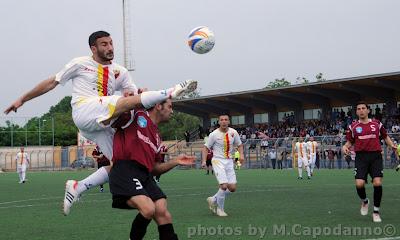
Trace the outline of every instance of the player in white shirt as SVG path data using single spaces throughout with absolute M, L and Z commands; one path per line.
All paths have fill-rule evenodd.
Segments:
M 307 154 L 307 144 L 304 142 L 302 137 L 299 137 L 298 142 L 296 142 L 295 147 L 296 153 L 297 151 L 298 167 L 298 172 L 299 176 L 298 179 L 302 179 L 302 170 L 303 164 L 307 171 L 308 179 L 311 179 L 311 176 L 309 160 Z
M 240 155 L 239 160 L 243 165 L 244 158 L 243 151 L 243 145 L 239 135 L 235 129 L 229 127 L 230 122 L 229 115 L 225 114 L 219 115 L 219 128 L 215 130 L 210 134 L 202 152 L 202 168 L 206 167 L 206 161 L 207 153 L 209 149 L 213 151 L 212 166 L 219 185 L 219 189 L 215 195 L 207 198 L 208 205 L 211 211 L 221 217 L 227 216 L 224 210 L 224 202 L 227 195 L 232 192 L 236 192 L 236 182 L 237 184 L 236 175 L 234 169 L 234 159 L 235 148 L 237 147 Z
M 316 161 L 316 157 L 318 153 L 318 149 L 319 147 L 318 143 L 313 139 L 315 138 L 311 136 L 309 139 L 309 141 L 307 143 L 307 150 L 309 158 L 310 166 L 311 177 L 313 174 L 313 173 L 315 166 Z
M 30 162 L 28 154 L 24 151 L 24 147 L 21 147 L 20 149 L 20 153 L 19 151 L 16 155 L 15 161 L 16 160 L 17 171 L 20 180 L 19 183 L 25 183 L 27 179 L 26 178 L 26 170 L 29 165 L 29 161 Z
M 188 92 L 196 90 L 197 82 L 192 80 L 188 80 L 171 88 L 158 91 L 148 91 L 140 94 L 136 86 L 131 79 L 128 71 L 123 67 L 113 62 L 114 54 L 113 43 L 109 33 L 102 31 L 92 33 L 89 37 L 89 45 L 93 56 L 76 58 L 71 61 L 59 72 L 54 76 L 41 82 L 31 90 L 23 95 L 4 111 L 7 114 L 12 111 L 17 111 L 24 103 L 53 89 L 59 84 L 64 85 L 67 81 L 72 81 L 72 98 L 71 102 L 72 110 L 72 115 L 74 122 L 84 137 L 96 143 L 107 158 L 112 160 L 112 146 L 114 130 L 111 126 L 113 122 L 120 114 L 135 108 L 148 108 L 169 98 L 176 98 Z M 79 182 L 71 180 L 67 181 L 64 202 L 64 215 L 69 214 L 69 208 L 82 192 L 92 187 L 108 182 L 108 176 L 109 168 L 101 168 L 87 178 Z M 124 96 L 115 95 L 115 91 L 121 91 Z

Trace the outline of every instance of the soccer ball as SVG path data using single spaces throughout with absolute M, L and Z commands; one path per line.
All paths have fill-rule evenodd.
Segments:
M 215 41 L 214 34 L 209 28 L 204 26 L 194 28 L 192 31 L 190 31 L 188 38 L 188 44 L 192 51 L 199 54 L 203 54 L 207 53 L 212 50 L 215 44 Z

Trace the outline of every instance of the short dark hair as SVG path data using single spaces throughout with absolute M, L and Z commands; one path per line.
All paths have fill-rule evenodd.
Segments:
M 230 114 L 225 112 L 221 113 L 218 115 L 218 118 L 222 116 L 228 116 L 229 120 L 231 118 Z
M 369 108 L 368 104 L 364 101 L 359 101 L 358 103 L 357 101 L 356 107 L 359 105 L 365 105 L 368 110 Z
M 89 36 L 89 38 L 88 42 L 90 47 L 93 46 L 95 46 L 97 38 L 98 39 L 104 37 L 108 37 L 111 35 L 107 32 L 103 31 L 97 31 L 93 33 Z

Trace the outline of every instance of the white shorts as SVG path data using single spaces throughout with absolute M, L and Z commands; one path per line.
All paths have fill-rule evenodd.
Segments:
M 310 163 L 311 165 L 315 165 L 316 161 L 316 155 L 315 154 L 311 154 L 310 157 Z
M 223 184 L 226 183 L 231 184 L 235 184 L 237 183 L 236 176 L 234 169 L 234 164 L 232 159 L 220 159 L 214 158 L 210 161 L 212 161 L 212 165 L 214 172 L 215 175 L 219 184 Z
M 96 143 L 99 147 L 103 153 L 108 159 L 112 159 L 112 150 L 113 138 L 115 131 L 111 126 L 112 122 L 106 126 L 102 122 L 109 119 L 114 113 L 116 104 L 118 100 L 122 96 L 113 95 L 111 96 L 103 96 L 87 98 L 72 104 L 72 114 L 73 120 L 76 125 L 79 129 L 82 135 L 86 138 Z
M 298 168 L 304 167 L 302 166 L 304 165 L 305 167 L 309 166 L 309 162 L 307 158 L 303 158 L 299 157 L 298 160 Z
M 17 167 L 17 172 L 25 172 L 27 167 L 24 163 L 23 165 L 18 164 Z

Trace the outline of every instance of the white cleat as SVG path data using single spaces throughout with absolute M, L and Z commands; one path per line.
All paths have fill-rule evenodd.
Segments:
M 382 220 L 379 213 L 374 213 L 372 214 L 373 220 L 373 222 L 379 223 L 383 221 Z
M 208 197 L 207 200 L 208 205 L 211 212 L 215 214 L 216 214 L 216 210 L 217 206 L 215 202 L 214 203 L 214 198 L 212 197 Z
M 400 163 L 396 168 L 396 171 L 399 171 L 400 167 Z
M 183 96 L 196 90 L 197 88 L 197 82 L 198 81 L 189 79 L 175 86 L 173 91 L 170 93 L 170 97 L 173 99 L 175 99 Z
M 369 199 L 367 203 L 364 203 L 362 200 L 360 211 L 361 215 L 362 215 L 364 216 L 368 214 L 369 203 Z
M 217 207 L 216 212 L 217 216 L 223 217 L 227 217 L 228 215 L 228 214 L 224 212 L 225 211 Z
M 70 212 L 70 209 L 74 203 L 75 202 L 79 200 L 79 195 L 76 189 L 78 182 L 74 180 L 68 180 L 66 183 L 65 191 L 65 195 L 63 203 L 63 213 L 66 217 Z

